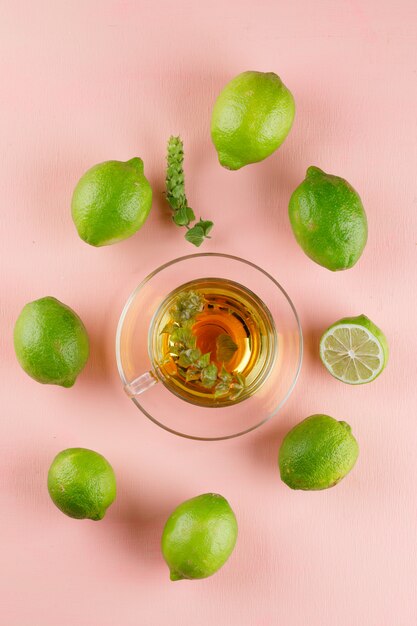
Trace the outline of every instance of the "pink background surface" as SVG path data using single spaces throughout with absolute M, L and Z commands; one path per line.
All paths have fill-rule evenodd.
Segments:
M 0 7 L 1 109 L 1 340 L 0 523 L 1 550 L 0 621 L 7 626 L 220 625 L 259 626 L 411 626 L 417 623 L 416 584 L 416 431 L 415 334 L 416 192 L 416 56 L 417 14 L 415 1 L 331 0 L 174 2 L 121 0 L 36 2 L 16 0 Z M 216 221 L 212 239 L 203 249 L 238 254 L 263 266 L 286 287 L 300 313 L 306 340 L 305 362 L 297 388 L 282 412 L 259 431 L 233 441 L 210 443 L 188 441 L 166 433 L 149 422 L 124 395 L 115 366 L 114 337 L 119 314 L 131 290 L 154 266 L 194 250 L 172 224 L 163 198 L 165 146 L 170 133 L 180 133 L 185 141 L 188 196 L 197 212 Z M 292 133 L 280 150 L 264 162 L 231 174 L 219 166 L 209 135 L 210 112 L 219 89 L 232 77 L 246 68 L 277 72 L 294 94 L 298 110 Z M 359 263 L 350 271 L 334 274 L 312 263 L 296 245 L 287 218 L 288 197 L 312 163 L 347 178 L 360 192 L 369 218 L 369 242 Z M 70 198 L 77 179 L 92 164 L 108 159 L 142 157 L 156 200 L 145 227 L 131 240 L 97 250 L 79 240 L 70 217 Z M 25 302 L 51 294 L 73 307 L 85 321 L 93 349 L 88 365 L 72 390 L 36 384 L 17 366 L 12 345 L 12 326 Z M 212 489 L 227 497 L 237 513 L 240 535 L 234 555 L 217 575 L 204 581 L 171 583 L 158 546 L 166 515 L 182 500 Z M 318 411 L 349 421 L 360 444 L 360 457 L 354 471 L 336 489 L 315 493 L 292 492 L 279 479 L 276 458 L 281 438 L 296 422 Z M 115 467 L 119 491 L 117 501 L 101 523 L 68 519 L 52 505 L 45 486 L 48 467 L 57 451 L 74 446 L 90 447 L 104 454 Z M 331 378 L 318 361 L 319 334 L 335 319 L 364 312 L 385 330 L 391 346 L 391 360 L 385 373 L 373 384 L 353 389 Z

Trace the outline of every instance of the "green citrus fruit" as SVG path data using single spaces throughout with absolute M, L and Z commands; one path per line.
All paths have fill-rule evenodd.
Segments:
M 113 244 L 129 237 L 138 231 L 145 221 L 150 211 L 152 202 L 152 190 L 144 174 L 143 160 L 136 157 L 126 162 L 112 160 L 95 165 L 82 176 L 75 188 L 72 199 L 72 216 L 80 237 L 86 242 L 94 246 L 101 246 Z
M 336 420 L 330 416 L 318 414 L 310 416 L 298 424 L 287 433 L 281 445 L 279 453 L 279 465 L 281 478 L 291 489 L 310 490 L 319 490 L 326 489 L 335 485 L 343 479 L 353 467 L 357 459 L 359 451 L 357 442 L 353 436 L 349 425 L 345 422 Z
M 323 363 L 329 372 L 340 381 L 351 384 L 362 384 L 373 381 L 383 370 L 388 360 L 388 343 L 382 331 L 368 318 L 364 314 L 356 317 L 349 317 L 341 319 L 328 328 L 323 335 L 320 342 L 320 356 Z
M 60 452 L 53 461 L 48 472 L 48 491 L 53 502 L 61 511 L 70 517 L 78 519 L 84 519 L 101 520 L 104 516 L 108 507 L 112 504 L 116 496 L 116 481 L 112 467 L 103 456 L 92 450 L 81 448 L 70 448 Z
M 216 100 L 212 114 L 211 129 L 212 140 L 216 148 L 221 165 L 230 170 L 236 170 L 248 164 L 258 162 L 269 156 L 283 143 L 291 128 L 295 113 L 295 103 L 291 93 L 276 74 L 272 72 L 247 71 L 238 75 L 227 84 Z
M 332 271 L 343 270 L 350 268 L 356 263 L 361 255 L 367 240 L 367 218 L 359 195 L 347 181 L 337 176 L 327 174 L 317 167 L 312 166 L 308 168 L 305 180 L 296 188 L 291 197 L 289 205 L 289 216 L 293 232 L 298 243 L 306 254 L 315 262 Z
M 14 330 L 14 345 L 17 358 L 21 366 L 27 374 L 40 383 L 60 385 L 64 387 L 71 387 L 86 363 L 89 355 L 89 341 L 87 332 L 80 318 L 72 309 L 53 297 L 45 297 L 25 305 L 16 322 Z
M 183 579 L 201 579 L 212 575 L 224 565 L 234 548 L 238 533 L 236 518 L 227 500 L 218 494 L 208 493 L 196 497 L 186 501 L 176 508 L 167 521 L 162 536 L 162 550 L 164 558 L 170 570 L 170 577 L 173 581 Z

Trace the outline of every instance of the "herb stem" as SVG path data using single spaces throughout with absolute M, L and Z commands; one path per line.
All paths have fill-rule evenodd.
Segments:
M 183 142 L 179 136 L 171 136 L 168 141 L 167 152 L 166 191 L 166 198 L 173 212 L 172 219 L 177 226 L 185 226 L 187 230 L 184 238 L 198 248 L 208 236 L 213 226 L 213 222 L 201 219 L 192 226 L 190 226 L 196 219 L 193 209 L 189 206 L 185 191 L 185 181 L 183 165 L 184 155 Z

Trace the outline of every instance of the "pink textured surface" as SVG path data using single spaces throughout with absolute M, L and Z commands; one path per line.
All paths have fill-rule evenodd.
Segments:
M 13 0 L 0 8 L 1 108 L 1 365 L 0 498 L 1 576 L 0 592 L 1 622 L 8 626 L 136 626 L 232 624 L 242 626 L 412 626 L 417 623 L 416 484 L 415 284 L 416 242 L 416 1 L 293 1 L 214 0 L 208 3 L 119 0 L 62 2 Z M 283 283 L 300 311 L 307 351 L 299 384 L 283 412 L 259 431 L 238 440 L 213 444 L 187 441 L 163 432 L 147 420 L 124 395 L 116 371 L 113 339 L 120 310 L 133 287 L 156 265 L 193 250 L 171 223 L 162 197 L 166 140 L 171 133 L 181 133 L 185 142 L 188 195 L 198 213 L 216 220 L 212 239 L 203 249 L 241 255 L 261 265 Z M 277 71 L 294 94 L 298 109 L 292 133 L 278 152 L 264 162 L 231 174 L 219 167 L 209 134 L 210 112 L 216 95 L 230 77 L 246 69 Z M 369 217 L 369 242 L 360 263 L 348 272 L 333 274 L 305 258 L 293 239 L 287 217 L 288 197 L 311 163 L 347 178 L 360 192 Z M 116 246 L 96 250 L 78 239 L 69 212 L 72 189 L 80 175 L 92 164 L 107 159 L 126 159 L 141 155 L 156 198 L 151 215 L 141 233 Z M 87 325 L 92 345 L 91 359 L 73 389 L 37 385 L 17 366 L 12 345 L 13 322 L 26 301 L 52 294 L 76 309 Z M 177 502 L 211 489 L 227 496 L 238 516 L 240 535 L 233 557 L 215 577 L 203 581 L 171 583 L 158 546 L 164 521 Z M 360 458 L 354 471 L 336 489 L 317 493 L 292 492 L 280 482 L 275 458 L 283 434 L 299 420 L 316 411 L 349 421 L 360 444 Z M 102 523 L 66 519 L 50 502 L 45 485 L 48 467 L 56 452 L 71 446 L 88 446 L 104 454 L 116 469 L 119 497 Z M 322 330 L 337 318 L 364 312 L 386 331 L 392 351 L 388 368 L 375 383 L 356 389 L 332 379 L 318 362 L 317 343 Z

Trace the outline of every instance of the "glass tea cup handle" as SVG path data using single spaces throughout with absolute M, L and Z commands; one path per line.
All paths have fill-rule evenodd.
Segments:
M 130 398 L 132 398 L 141 394 L 157 383 L 158 379 L 155 374 L 151 371 L 150 371 L 143 374 L 124 386 L 124 390 Z

